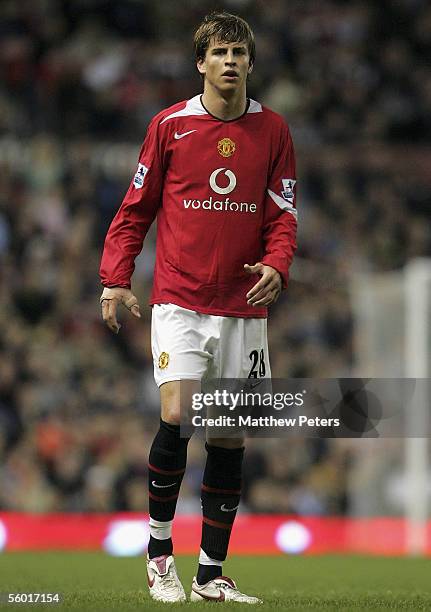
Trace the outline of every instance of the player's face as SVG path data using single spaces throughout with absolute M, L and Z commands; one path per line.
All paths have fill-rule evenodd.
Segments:
M 201 74 L 205 75 L 205 80 L 214 87 L 224 92 L 235 91 L 246 87 L 247 76 L 252 70 L 247 44 L 243 42 L 226 43 L 213 40 L 207 50 L 204 60 L 199 60 L 197 64 L 198 69 Z

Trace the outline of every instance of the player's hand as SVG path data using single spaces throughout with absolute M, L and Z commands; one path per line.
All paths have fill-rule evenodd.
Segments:
M 260 306 L 269 306 L 276 302 L 282 290 L 282 279 L 280 273 L 275 269 L 259 262 L 253 265 L 245 264 L 244 269 L 250 274 L 258 274 L 262 277 L 251 289 L 246 295 L 247 303 L 255 307 Z
M 139 304 L 137 299 L 130 289 L 118 287 L 109 288 L 105 287 L 101 296 L 100 300 L 102 311 L 102 318 L 111 331 L 118 334 L 121 326 L 117 320 L 117 305 L 122 304 L 127 307 L 134 316 L 141 319 Z

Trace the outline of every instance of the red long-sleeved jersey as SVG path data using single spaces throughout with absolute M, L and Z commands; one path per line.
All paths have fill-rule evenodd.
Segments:
M 268 309 L 249 306 L 245 295 L 260 277 L 246 274 L 242 266 L 260 261 L 277 269 L 287 286 L 289 266 L 296 248 L 295 161 L 292 142 L 287 125 L 280 116 L 251 99 L 243 116 L 231 121 L 223 121 L 212 116 L 203 106 L 200 95 L 161 111 L 151 122 L 139 158 L 138 168 L 120 208 L 112 222 L 106 237 L 100 270 L 102 285 L 109 287 L 130 287 L 135 258 L 140 253 L 146 233 L 157 215 L 157 248 L 151 304 L 171 303 L 206 314 L 241 317 L 266 317 Z

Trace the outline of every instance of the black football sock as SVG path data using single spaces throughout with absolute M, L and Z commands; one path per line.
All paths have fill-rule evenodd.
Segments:
M 188 438 L 180 438 L 180 425 L 173 425 L 160 420 L 160 427 L 155 437 L 150 451 L 148 468 L 149 486 L 150 539 L 148 547 L 148 554 L 150 558 L 172 553 L 173 547 L 172 540 L 170 536 L 171 526 L 174 516 L 181 483 L 186 467 Z
M 201 494 L 203 514 L 201 548 L 208 558 L 216 560 L 220 562 L 226 559 L 231 531 L 236 515 L 240 499 L 242 466 L 244 448 L 228 449 L 206 444 L 207 458 L 204 474 Z M 215 577 L 214 573 L 220 576 L 222 572 L 221 566 L 207 565 L 200 564 L 197 581 L 202 584 Z
M 196 578 L 198 584 L 203 585 L 212 580 L 222 575 L 222 567 L 215 565 L 205 565 L 199 564 L 198 570 Z

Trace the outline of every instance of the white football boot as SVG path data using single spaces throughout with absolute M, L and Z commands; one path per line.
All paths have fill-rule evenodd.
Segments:
M 193 578 L 190 601 L 195 602 L 209 601 L 220 602 L 228 601 L 251 604 L 260 604 L 264 602 L 261 599 L 241 593 L 236 586 L 236 583 L 228 577 L 221 576 L 210 581 L 203 585 L 199 585 L 196 580 L 196 578 Z
M 175 602 L 182 602 L 186 601 L 186 597 L 184 589 L 178 577 L 173 556 L 171 555 L 164 555 L 151 559 L 147 559 L 147 574 L 150 596 L 155 600 L 166 603 Z

